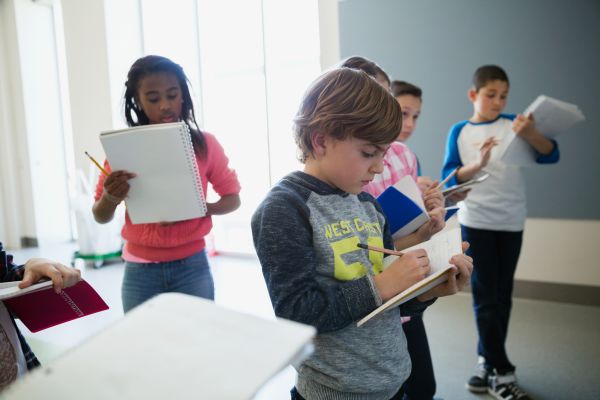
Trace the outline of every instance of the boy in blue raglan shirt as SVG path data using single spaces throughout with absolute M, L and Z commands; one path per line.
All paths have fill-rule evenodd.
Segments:
M 494 65 L 485 65 L 476 70 L 468 96 L 474 107 L 473 116 L 468 120 L 457 123 L 450 129 L 442 173 L 444 177 L 458 167 L 457 175 L 448 182 L 449 186 L 488 174 L 489 178 L 474 187 L 464 201 L 459 204 L 458 218 L 462 228 L 463 238 L 471 244 L 468 253 L 474 260 L 474 270 L 471 278 L 475 318 L 479 336 L 478 349 L 478 362 L 475 373 L 468 381 L 467 388 L 474 393 L 487 392 L 499 399 L 524 400 L 531 398 L 516 384 L 515 367 L 508 358 L 505 347 L 512 301 L 513 281 L 521 246 L 526 213 L 525 183 L 520 166 L 503 164 L 501 156 L 515 134 L 527 141 L 538 153 L 537 163 L 556 163 L 559 157 L 557 143 L 543 136 L 536 128 L 532 115 L 507 115 L 502 113 L 506 104 L 509 88 L 509 81 L 504 69 Z
M 298 375 L 296 385 L 292 390 L 292 399 L 342 399 L 387 400 L 394 396 L 411 371 L 398 307 L 383 313 L 359 328 L 355 323 L 387 300 L 424 277 L 431 270 L 425 250 L 408 251 L 383 271 L 383 254 L 357 248 L 358 243 L 393 248 L 393 241 L 382 210 L 371 195 L 362 192 L 362 187 L 382 171 L 385 151 L 398 135 L 401 128 L 401 110 L 392 95 L 364 72 L 347 68 L 338 68 L 325 73 L 311 85 L 305 95 L 295 119 L 295 138 L 305 170 L 291 173 L 274 186 L 252 217 L 253 239 L 276 316 L 316 326 L 315 352 L 297 367 Z M 402 306 L 402 313 L 422 312 L 437 297 L 455 293 L 468 283 L 473 261 L 463 253 L 450 258 L 457 272 L 446 282 Z

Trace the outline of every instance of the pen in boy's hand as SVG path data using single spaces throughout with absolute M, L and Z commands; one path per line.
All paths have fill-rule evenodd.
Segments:
M 436 188 L 439 189 L 440 189 L 455 175 L 458 171 L 459 167 L 457 167 L 445 178 L 438 184 Z
M 403 253 L 399 251 L 387 249 L 375 246 L 368 245 L 361 243 L 357 243 L 357 247 L 368 250 L 379 252 L 390 255 L 401 256 L 403 255 Z
M 84 152 L 89 159 L 101 170 L 103 174 L 107 176 L 109 175 L 107 171 L 86 151 L 84 151 Z

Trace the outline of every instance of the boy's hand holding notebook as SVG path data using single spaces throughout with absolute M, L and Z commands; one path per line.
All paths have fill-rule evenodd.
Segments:
M 586 119 L 581 110 L 574 104 L 569 103 L 547 96 L 541 95 L 525 110 L 524 115 L 532 114 L 535 122 L 536 129 L 541 133 L 548 138 L 553 138 L 569 130 L 576 124 Z M 502 156 L 502 160 L 508 164 L 527 166 L 535 164 L 537 155 L 534 149 L 523 139 L 515 134 Z
M 462 253 L 462 240 L 460 228 L 454 228 L 435 235 L 428 241 L 404 250 L 403 252 L 418 249 L 422 249 L 426 250 L 430 263 L 431 271 L 429 276 L 413 285 L 390 299 L 358 322 L 356 326 L 361 326 L 369 320 L 379 314 L 404 303 L 426 292 L 436 286 L 448 280 L 449 274 L 454 267 L 448 262 L 452 256 Z M 384 259 L 384 269 L 399 257 L 396 255 L 390 255 Z

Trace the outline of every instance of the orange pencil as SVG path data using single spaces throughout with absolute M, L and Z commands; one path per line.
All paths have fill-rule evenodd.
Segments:
M 399 251 L 387 249 L 375 246 L 367 245 L 358 242 L 357 247 L 369 250 L 379 252 L 390 255 L 401 256 L 405 254 Z
M 104 175 L 108 176 L 109 175 L 107 171 L 90 155 L 86 150 L 85 152 L 86 156 L 100 169 Z

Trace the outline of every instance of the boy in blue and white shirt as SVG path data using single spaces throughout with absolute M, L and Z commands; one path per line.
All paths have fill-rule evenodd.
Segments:
M 471 278 L 475 316 L 479 337 L 478 350 L 479 360 L 476 372 L 468 381 L 467 388 L 473 392 L 488 392 L 499 399 L 526 400 L 530 397 L 516 385 L 515 367 L 508 358 L 505 347 L 512 300 L 513 279 L 521 247 L 526 214 L 526 199 L 524 178 L 520 166 L 504 164 L 501 157 L 515 134 L 530 144 L 538 154 L 537 162 L 541 164 L 554 163 L 559 160 L 558 143 L 543 136 L 536 128 L 532 115 L 516 115 L 501 114 L 505 107 L 509 90 L 509 80 L 503 69 L 494 65 L 486 65 L 477 69 L 473 78 L 473 86 L 468 93 L 469 100 L 473 103 L 474 113 L 470 119 L 455 124 L 449 131 L 442 176 L 448 176 L 455 168 L 459 168 L 457 174 L 448 182 L 449 186 L 488 174 L 488 178 L 474 187 L 464 201 L 459 204 L 458 218 L 462 228 L 463 238 L 471 244 L 468 254 L 474 258 L 474 270 Z

